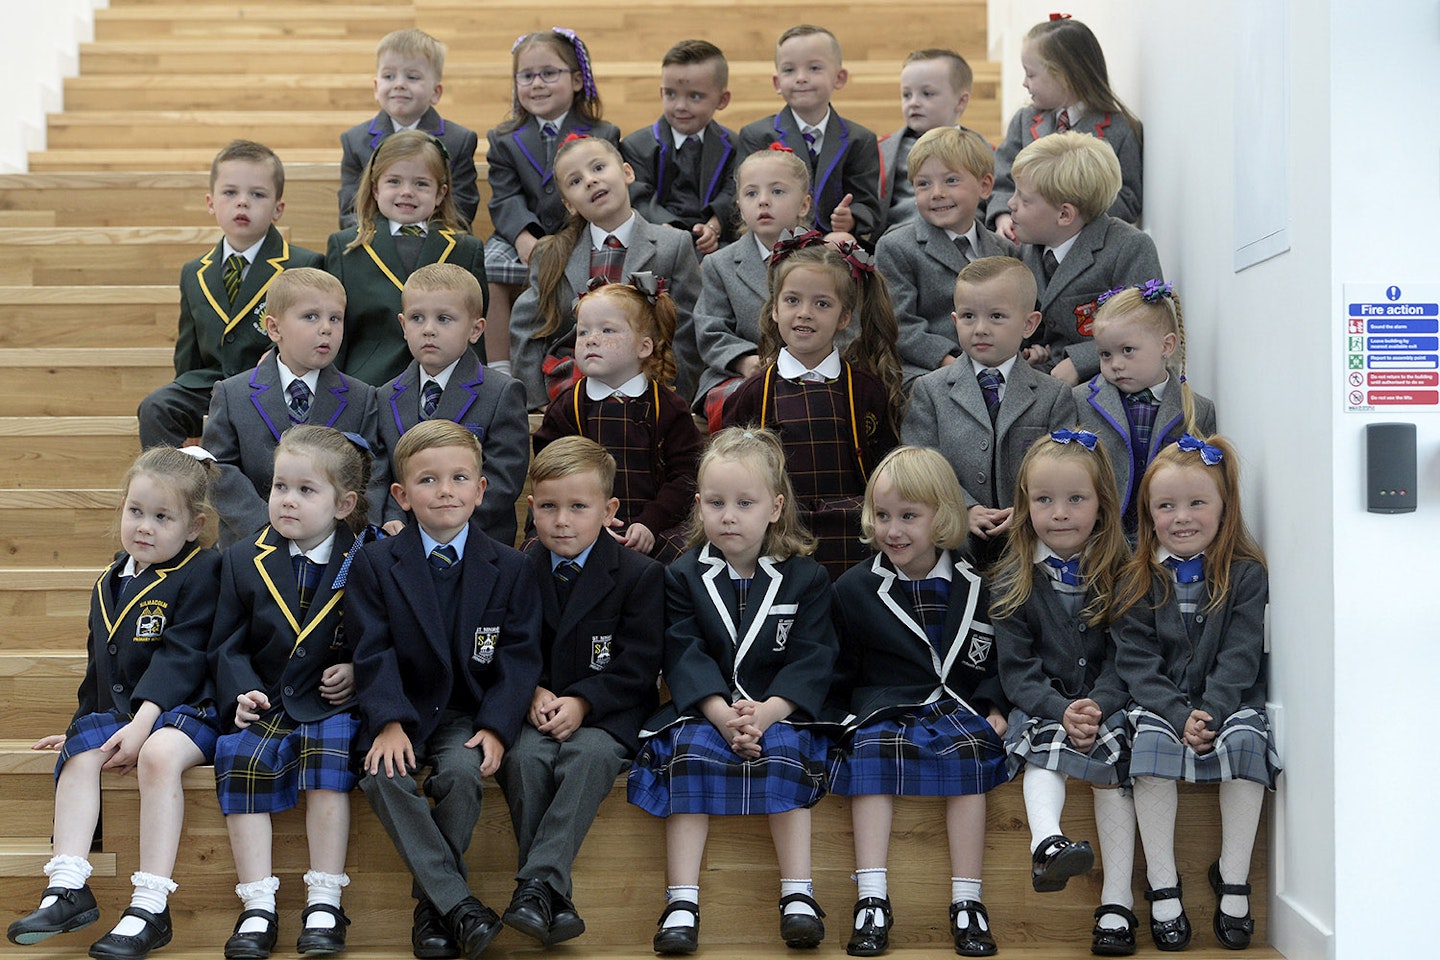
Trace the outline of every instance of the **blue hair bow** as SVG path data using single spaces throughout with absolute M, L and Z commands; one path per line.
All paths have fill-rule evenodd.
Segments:
M 1052 441 L 1063 444 L 1068 444 L 1073 441 L 1078 442 L 1088 450 L 1094 451 L 1099 438 L 1095 433 L 1083 430 L 1073 431 L 1061 429 L 1053 432 L 1049 435 Z
M 1194 436 L 1186 433 L 1175 444 L 1183 451 L 1191 452 L 1198 451 L 1202 460 L 1206 465 L 1213 466 L 1220 463 L 1223 459 L 1224 455 L 1222 450 L 1205 442 Z

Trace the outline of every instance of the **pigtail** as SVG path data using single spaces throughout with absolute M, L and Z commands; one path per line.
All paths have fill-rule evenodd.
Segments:
M 1171 290 L 1170 298 L 1173 308 L 1177 337 L 1176 357 L 1178 366 L 1177 370 L 1179 383 L 1184 432 L 1192 434 L 1197 432 L 1194 396 L 1187 379 L 1188 345 L 1183 316 L 1183 308 L 1179 296 Z
M 653 300 L 645 300 L 645 309 L 649 312 L 650 326 L 657 335 L 652 337 L 654 345 L 651 356 L 644 362 L 643 368 L 649 378 L 662 384 L 673 384 L 678 370 L 673 348 L 677 322 L 677 310 L 674 301 L 662 287 L 655 295 Z M 636 278 L 632 276 L 632 284 Z
M 557 233 L 541 238 L 537 243 L 532 257 L 538 296 L 537 317 L 541 322 L 535 337 L 542 338 L 553 336 L 565 326 L 567 319 L 573 321 L 573 316 L 567 315 L 568 305 L 561 302 L 560 291 L 565 279 L 565 272 L 569 259 L 579 242 L 587 223 L 579 214 L 571 214 L 564 226 Z
M 845 359 L 853 365 L 874 375 L 883 383 L 888 396 L 888 409 L 890 425 L 895 435 L 899 435 L 901 422 L 908 402 L 903 387 L 903 371 L 897 349 L 898 325 L 886 279 L 872 264 L 870 269 L 852 270 L 859 291 L 854 316 L 859 326 L 859 334 L 845 352 Z

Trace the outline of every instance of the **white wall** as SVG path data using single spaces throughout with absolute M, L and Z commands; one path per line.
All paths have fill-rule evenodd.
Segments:
M 7 106 L 9 115 L 0 127 L 0 173 L 27 171 L 28 152 L 45 147 L 45 113 L 61 109 L 64 78 L 78 73 L 78 43 L 93 39 L 93 9 L 108 6 L 108 0 L 0 0 L 0 63 L 5 64 L 8 76 Z

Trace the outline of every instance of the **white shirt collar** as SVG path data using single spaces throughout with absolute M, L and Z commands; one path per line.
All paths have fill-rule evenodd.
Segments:
M 977 224 L 978 220 L 972 220 L 971 226 L 967 232 L 963 233 L 957 233 L 947 228 L 945 232 L 952 242 L 957 239 L 962 237 L 966 239 L 970 246 L 971 253 L 973 258 L 977 258 L 980 256 Z
M 567 560 L 573 560 L 582 570 L 585 565 L 598 539 L 597 540 L 593 540 L 584 550 L 574 557 L 568 558 L 562 557 L 552 551 L 550 552 L 551 566 L 552 574 L 559 565 Z
M 1000 388 L 1000 394 L 1002 398 L 1009 381 L 1011 372 L 1016 362 L 1018 354 L 995 367 L 989 368 L 970 357 L 971 364 L 974 372 L 978 377 L 979 372 L 986 369 L 993 369 L 998 371 L 1004 380 Z
M 328 564 L 333 550 L 336 535 L 333 531 L 323 542 L 308 551 L 302 551 L 295 542 L 289 541 L 289 553 L 291 557 L 302 555 L 310 561 L 323 567 Z
M 468 537 L 468 523 L 457 534 L 448 544 L 456 550 L 458 560 L 464 557 L 466 544 Z M 427 533 L 421 526 L 419 530 L 422 541 L 422 550 L 427 557 L 436 547 L 443 545 Z
M 1042 541 L 1037 541 L 1033 556 L 1033 562 L 1037 564 L 1042 563 L 1049 557 L 1054 557 L 1062 562 L 1066 562 L 1080 556 L 1079 552 L 1070 558 L 1061 557 L 1052 550 Z
M 1071 129 L 1074 129 L 1079 120 L 1084 116 L 1086 107 L 1083 101 L 1078 101 L 1073 104 L 1065 106 L 1056 111 L 1057 120 L 1061 110 L 1067 112 Z
M 777 371 L 782 378 L 789 380 L 801 380 L 808 373 L 817 374 L 825 380 L 834 380 L 840 376 L 842 368 L 838 349 L 832 348 L 831 353 L 814 368 L 808 368 L 794 357 L 786 347 L 782 347 L 777 358 Z
M 391 236 L 398 236 L 403 225 L 395 220 L 388 220 L 390 227 L 390 232 Z M 421 222 L 415 225 L 420 227 L 425 235 L 428 236 L 429 228 L 428 222 Z
M 613 230 L 606 231 L 593 224 L 588 225 L 593 249 L 601 249 L 607 236 L 614 235 L 627 250 L 631 244 L 631 239 L 633 235 L 636 223 L 635 215 L 632 211 L 631 216 L 623 223 Z
M 1167 375 L 1166 379 L 1148 388 L 1157 401 L 1162 401 L 1169 381 L 1169 376 Z
M 703 147 L 705 130 L 704 128 L 693 134 L 685 134 L 678 131 L 672 127 L 671 132 L 673 139 L 674 146 L 677 152 L 683 145 L 690 136 L 695 136 Z
M 1193 557 L 1181 557 L 1162 546 L 1156 546 L 1154 558 L 1157 563 L 1162 563 L 1169 558 L 1173 558 L 1179 561 L 1184 561 L 1194 559 Z M 1202 550 L 1194 556 L 1203 556 L 1206 552 Z
M 953 580 L 953 564 L 947 550 L 941 550 L 937 561 L 923 579 L 939 578 L 948 581 Z M 895 571 L 900 580 L 908 582 L 914 580 L 896 566 Z
M 223 242 L 223 248 L 224 260 L 237 253 L 239 253 L 246 261 L 246 268 L 256 260 L 259 249 L 264 242 L 265 238 L 263 235 L 262 238 L 249 247 L 244 250 L 236 250 L 231 244 L 227 237 Z
M 634 399 L 644 395 L 648 387 L 648 378 L 643 372 L 629 379 L 617 387 L 612 387 L 595 378 L 585 377 L 585 386 L 587 398 L 593 401 L 600 401 L 610 397 L 617 392 L 628 398 Z
M 537 128 L 543 132 L 543 128 L 546 123 L 553 124 L 557 131 L 562 131 L 569 111 L 566 112 L 551 120 L 544 120 L 538 117 L 534 118 L 537 124 Z
M 803 120 L 792 108 L 791 112 L 794 120 L 802 132 L 809 128 L 814 128 L 817 132 L 817 141 L 814 148 L 818 151 L 828 128 L 828 123 L 833 113 L 827 106 L 827 112 L 820 122 L 814 124 L 810 124 Z
M 146 569 L 148 565 L 137 562 L 134 557 L 127 555 L 127 559 L 121 571 L 121 576 L 132 577 L 139 575 Z
M 757 236 L 752 234 L 755 243 L 760 252 L 762 260 L 768 263 L 770 257 L 772 253 L 772 248 L 768 246 Z
M 417 365 L 419 376 L 419 383 L 422 389 L 426 383 L 432 380 L 436 382 L 443 391 L 447 386 L 449 380 L 457 367 L 462 355 L 433 377 L 428 375 L 423 368 Z
M 398 133 L 398 132 L 419 130 L 420 123 L 424 116 L 423 112 L 414 122 L 407 125 L 402 125 L 398 123 L 394 117 L 387 114 L 391 120 L 393 132 Z
M 1058 263 L 1062 263 L 1068 253 L 1075 244 L 1078 238 L 1078 230 L 1076 234 L 1057 246 L 1045 248 L 1053 253 Z
M 291 383 L 297 379 L 302 380 L 311 391 L 312 399 L 317 393 L 319 369 L 311 370 L 298 378 L 279 357 L 278 352 L 274 358 L 279 372 L 280 385 L 282 392 L 288 392 Z

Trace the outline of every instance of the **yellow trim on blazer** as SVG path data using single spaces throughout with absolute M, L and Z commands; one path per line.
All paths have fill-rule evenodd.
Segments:
M 275 279 L 284 271 L 283 263 L 289 259 L 289 250 L 288 241 L 281 237 L 281 250 L 278 256 L 267 261 L 273 272 L 271 276 L 256 294 L 233 317 L 214 297 L 204 279 L 205 270 L 214 264 L 212 258 L 215 249 L 223 249 L 223 244 L 207 252 L 201 259 L 201 267 L 197 275 L 202 292 L 214 311 L 219 315 L 228 318 L 223 333 L 229 333 L 259 302 Z
M 192 550 L 178 563 L 162 568 L 156 568 L 156 579 L 137 594 L 112 620 L 108 612 L 107 591 L 103 589 L 104 581 L 120 561 L 112 562 L 96 581 L 95 588 L 108 638 L 112 638 L 116 630 L 125 619 L 131 608 L 155 587 L 164 580 L 167 574 L 184 566 L 202 550 L 197 543 Z
M 868 472 L 864 462 L 863 449 L 860 444 L 853 394 L 853 379 L 850 364 L 842 359 L 842 366 L 846 379 L 846 390 L 852 436 L 857 464 L 860 468 L 862 481 L 868 482 Z M 773 373 L 777 364 L 772 364 L 766 369 L 762 392 L 761 426 L 765 428 Z
M 287 621 L 296 634 L 296 641 L 292 649 L 292 654 L 317 626 L 324 621 L 329 612 L 342 599 L 344 592 L 343 588 L 334 592 L 321 610 L 312 616 L 311 620 L 303 629 L 281 595 L 276 585 L 263 565 L 265 560 L 279 548 L 265 542 L 266 535 L 271 529 L 268 525 L 261 532 L 254 543 L 259 551 L 253 561 L 257 571 L 272 597 L 285 616 Z
M 367 252 L 375 264 L 397 289 L 403 290 L 404 285 L 380 258 L 368 241 L 362 248 Z M 447 241 L 447 245 L 435 263 L 445 263 L 449 255 L 457 244 L 455 237 L 455 231 L 447 228 L 439 228 L 436 232 Z

